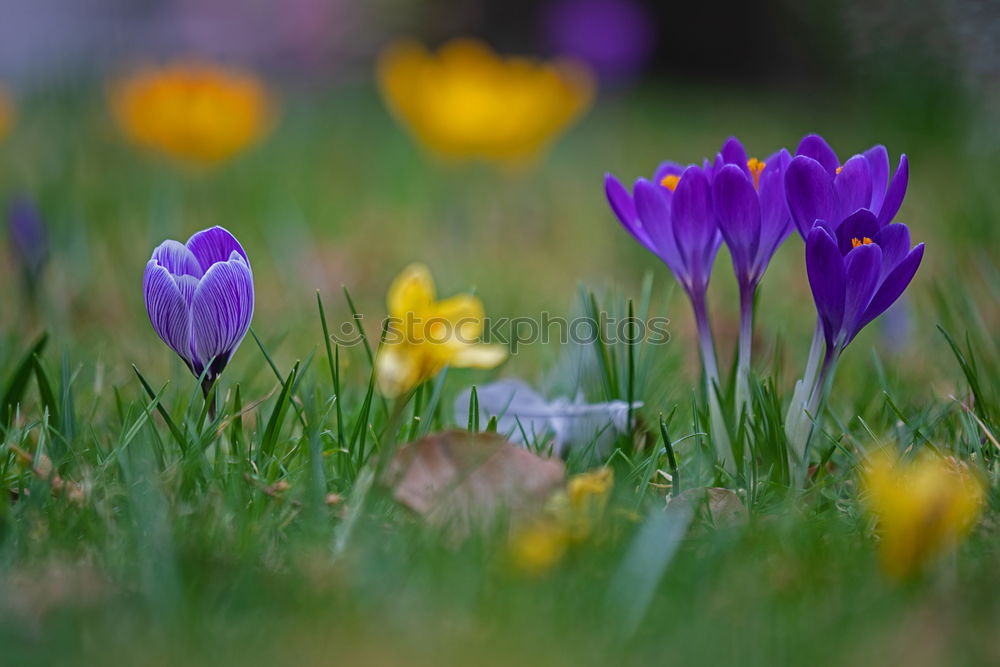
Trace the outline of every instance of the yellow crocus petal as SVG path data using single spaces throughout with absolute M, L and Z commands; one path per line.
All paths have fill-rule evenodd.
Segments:
M 508 548 L 511 561 L 515 568 L 526 575 L 539 576 L 548 572 L 564 557 L 568 544 L 568 535 L 564 527 L 558 522 L 541 518 L 517 530 L 511 538 Z
M 877 518 L 880 541 L 880 552 L 883 568 L 893 578 L 902 578 L 912 575 L 956 545 L 973 527 L 981 511 L 984 493 L 982 483 L 964 463 L 936 456 L 924 456 L 906 464 L 886 454 L 875 455 L 865 470 L 862 478 L 868 510 Z
M 429 270 L 424 264 L 414 263 L 407 267 L 393 282 L 388 290 L 387 304 L 390 316 L 406 321 L 408 316 L 412 318 L 425 318 L 435 301 L 436 293 L 434 282 Z
M 450 360 L 450 365 L 457 367 L 487 369 L 493 368 L 505 361 L 509 354 L 507 348 L 501 345 L 474 344 L 470 345 L 464 345 L 455 351 Z
M 594 471 L 575 475 L 567 482 L 565 507 L 566 519 L 570 534 L 574 541 L 581 541 L 587 539 L 593 533 L 595 525 L 601 520 L 605 512 L 614 482 L 614 477 L 612 468 L 605 467 Z
M 432 341 L 437 342 L 441 341 L 443 335 L 449 335 L 457 344 L 466 344 L 474 342 L 482 335 L 485 312 L 481 300 L 470 295 L 458 295 L 438 302 L 429 312 L 427 324 L 429 328 L 425 333 Z
M 377 383 L 380 393 L 389 398 L 400 396 L 426 379 L 425 374 L 426 366 L 424 356 L 418 347 L 403 343 L 383 346 L 376 359 L 375 369 Z
M 4 139 L 12 125 L 14 114 L 14 106 L 10 96 L 3 88 L 0 88 L 0 140 Z

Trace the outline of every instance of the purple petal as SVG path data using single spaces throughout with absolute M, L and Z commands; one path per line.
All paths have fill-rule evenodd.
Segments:
M 877 145 L 864 152 L 864 156 L 868 161 L 871 174 L 872 186 L 872 195 L 870 204 L 864 207 L 874 211 L 879 211 L 882 205 L 889 179 L 889 160 L 886 148 L 882 145 Z
M 839 211 L 838 220 L 842 220 L 859 209 L 867 208 L 871 202 L 872 194 L 872 179 L 870 167 L 867 159 L 859 154 L 849 159 L 841 168 L 834 181 L 835 188 L 839 202 Z
M 883 278 L 897 266 L 910 252 L 910 234 L 906 225 L 901 223 L 892 223 L 884 227 L 873 237 L 875 242 L 883 249 Z
M 666 175 L 679 175 L 683 173 L 685 166 L 677 162 L 671 161 L 666 161 L 661 163 L 654 172 L 653 182 L 658 185 Z
M 760 179 L 758 191 L 761 213 L 761 234 L 757 260 L 756 272 L 760 276 L 776 250 L 792 231 L 793 226 L 786 200 L 784 182 L 784 170 L 791 158 L 785 149 L 780 153 L 770 157 Z
M 923 256 L 924 246 L 922 243 L 913 248 L 907 255 L 885 279 L 880 286 L 855 326 L 850 338 L 854 337 L 858 332 L 892 305 L 902 294 L 911 281 L 920 265 Z
M 191 318 L 187 302 L 168 270 L 151 259 L 146 266 L 143 279 L 143 291 L 147 312 L 151 323 L 158 336 L 190 366 L 192 362 L 190 351 L 191 329 Z
M 749 178 L 750 174 L 747 164 L 748 160 L 747 154 L 741 142 L 736 137 L 730 137 L 723 145 L 720 153 L 723 164 L 737 165 Z M 715 175 L 718 176 L 718 169 Z
M 805 156 L 811 158 L 819 163 L 828 173 L 832 177 L 836 175 L 836 170 L 840 165 L 839 159 L 834 151 L 824 139 L 818 135 L 814 134 L 810 134 L 803 138 L 798 147 L 796 152 L 796 156 Z
M 675 242 L 680 254 L 691 274 L 696 279 L 706 277 L 710 267 L 702 265 L 708 258 L 708 252 L 717 239 L 718 230 L 712 205 L 711 188 L 703 170 L 697 167 L 689 167 L 683 174 L 673 195 L 671 206 L 671 217 Z
M 605 174 L 605 191 L 607 199 L 611 208 L 625 229 L 645 247 L 655 252 L 648 235 L 642 227 L 634 202 L 625 187 L 612 174 Z
M 226 262 L 235 250 L 246 262 L 249 268 L 249 260 L 243 248 L 234 236 L 224 228 L 216 226 L 196 233 L 190 238 L 186 245 L 197 259 L 203 271 L 207 272 L 212 265 L 218 262 Z
M 844 328 L 848 335 L 844 345 L 852 338 L 857 329 L 857 325 L 872 299 L 879 284 L 882 264 L 882 251 L 876 244 L 866 244 L 853 249 L 844 259 L 846 282 L 844 316 Z
M 886 225 L 892 222 L 899 210 L 904 199 L 908 183 L 908 160 L 905 154 L 901 156 L 899 164 L 888 187 L 878 218 L 881 225 Z
M 712 191 L 720 230 L 730 251 L 738 279 L 742 281 L 750 277 L 751 266 L 756 258 L 761 235 L 761 209 L 756 190 L 742 170 L 735 164 L 726 164 L 715 176 Z
M 832 348 L 834 340 L 841 328 L 844 314 L 846 282 L 844 260 L 833 238 L 825 228 L 815 227 L 810 231 L 806 241 L 806 256 L 807 274 L 828 347 Z
M 874 240 L 879 230 L 877 219 L 873 213 L 865 209 L 860 209 L 849 216 L 836 228 L 836 234 L 841 254 L 846 256 L 854 247 L 854 239 L 863 242 L 867 238 Z
M 194 294 L 191 307 L 194 348 L 200 361 L 206 365 L 214 358 L 210 371 L 216 376 L 221 371 L 248 331 L 254 310 L 254 291 L 251 270 L 238 254 L 233 259 L 213 264 L 206 273 Z
M 197 259 L 187 246 L 173 240 L 167 240 L 154 249 L 151 259 L 175 276 L 187 275 L 199 278 L 203 275 L 203 271 Z
M 688 283 L 690 277 L 685 263 L 681 258 L 674 235 L 671 219 L 671 193 L 661 186 L 649 182 L 641 178 L 636 184 L 634 189 L 637 214 L 650 241 L 650 249 L 668 265 L 682 284 Z
M 834 190 L 833 179 L 820 163 L 810 157 L 798 156 L 791 160 L 785 175 L 785 187 L 788 206 L 793 219 L 801 235 L 806 238 L 817 219 L 832 221 L 836 217 L 837 207 L 837 198 Z

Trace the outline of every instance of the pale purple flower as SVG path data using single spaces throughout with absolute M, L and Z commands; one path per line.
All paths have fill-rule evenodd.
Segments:
M 33 290 L 39 280 L 49 253 L 49 238 L 46 226 L 40 212 L 34 202 L 26 198 L 20 198 L 11 202 L 8 208 L 7 222 L 9 243 L 14 262 L 21 267 L 29 291 Z
M 220 226 L 197 232 L 184 244 L 169 239 L 156 248 L 146 266 L 143 282 L 143 291 L 148 314 L 154 329 L 161 339 L 179 355 L 197 378 L 205 374 L 203 385 L 206 393 L 227 364 L 249 330 L 254 308 L 254 289 L 252 273 L 245 251 L 233 235 Z

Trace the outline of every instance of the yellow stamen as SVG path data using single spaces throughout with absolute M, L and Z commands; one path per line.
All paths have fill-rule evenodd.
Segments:
M 756 158 L 750 158 L 747 163 L 747 165 L 753 177 L 755 188 L 759 189 L 760 176 L 766 165 L 766 163 Z
M 668 174 L 662 178 L 660 182 L 661 186 L 665 187 L 671 191 L 675 190 L 680 179 L 680 176 L 675 174 Z
M 873 243 L 872 239 L 868 237 L 864 237 L 860 240 L 856 237 L 852 239 L 852 247 L 854 248 L 858 247 L 862 245 L 868 245 Z
M 843 168 L 842 164 L 841 166 L 836 167 L 835 173 L 839 175 L 841 172 Z

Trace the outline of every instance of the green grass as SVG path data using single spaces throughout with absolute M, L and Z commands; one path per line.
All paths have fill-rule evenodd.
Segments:
M 0 664 L 268 664 L 328 662 L 352 664 L 867 663 L 879 658 L 930 664 L 990 664 L 999 658 L 990 633 L 1000 619 L 997 532 L 997 454 L 988 436 L 1000 422 L 1000 353 L 997 337 L 997 166 L 962 149 L 871 120 L 873 109 L 788 91 L 646 90 L 604 101 L 530 173 L 440 165 L 420 154 L 381 109 L 371 90 L 359 87 L 318 99 L 289 97 L 283 120 L 266 143 L 217 173 L 181 173 L 122 144 L 97 97 L 28 99 L 22 123 L 0 149 L 0 183 L 5 191 L 36 193 L 53 229 L 53 256 L 34 316 L 21 307 L 12 270 L 0 266 L 0 418 L 1 486 L 26 491 L 0 495 Z M 782 485 L 781 409 L 804 362 L 814 317 L 797 236 L 782 247 L 762 285 L 755 352 L 759 419 L 746 430 L 760 462 L 753 475 L 727 479 L 710 465 L 691 316 L 668 272 L 621 231 L 603 200 L 601 176 L 609 170 L 631 181 L 667 157 L 693 161 L 736 133 L 758 154 L 795 142 L 807 131 L 823 131 L 844 155 L 880 140 L 911 157 L 911 188 L 900 217 L 929 251 L 908 296 L 909 333 L 903 341 L 873 325 L 847 351 L 832 391 L 821 452 L 830 457 L 825 472 L 801 495 Z M 458 544 L 426 528 L 379 489 L 360 493 L 375 459 L 395 442 L 453 426 L 452 399 L 459 390 L 505 374 L 595 400 L 632 397 L 643 401 L 637 435 L 610 458 L 617 482 L 607 525 L 543 578 L 526 577 L 511 569 L 501 527 Z M 670 317 L 672 341 L 660 347 L 595 346 L 582 350 L 588 369 L 580 386 L 565 366 L 575 350 L 527 345 L 498 372 L 449 371 L 404 408 L 398 433 L 388 427 L 393 406 L 371 391 L 371 357 L 364 347 L 333 348 L 326 333 L 361 322 L 374 346 L 386 289 L 394 274 L 415 259 L 431 266 L 442 294 L 475 290 L 495 317 L 635 310 Z M 141 273 L 154 244 L 222 223 L 241 239 L 253 263 L 257 289 L 255 326 L 218 385 L 219 413 L 210 418 L 196 382 L 150 329 L 141 300 Z M 872 524 L 858 505 L 855 467 L 860 453 L 881 446 L 935 449 L 967 459 L 990 481 L 989 510 L 957 555 L 911 583 L 897 584 L 882 576 Z M 681 538 L 661 517 L 667 491 L 649 483 L 655 470 L 673 467 L 662 445 L 662 414 L 684 488 L 716 484 L 737 487 L 750 513 L 747 523 L 720 527 L 697 516 Z M 736 296 L 727 255 L 721 253 L 710 297 L 725 369 L 735 348 Z M 605 462 L 580 454 L 567 462 L 573 473 Z M 51 459 L 63 484 L 47 476 L 42 454 Z

